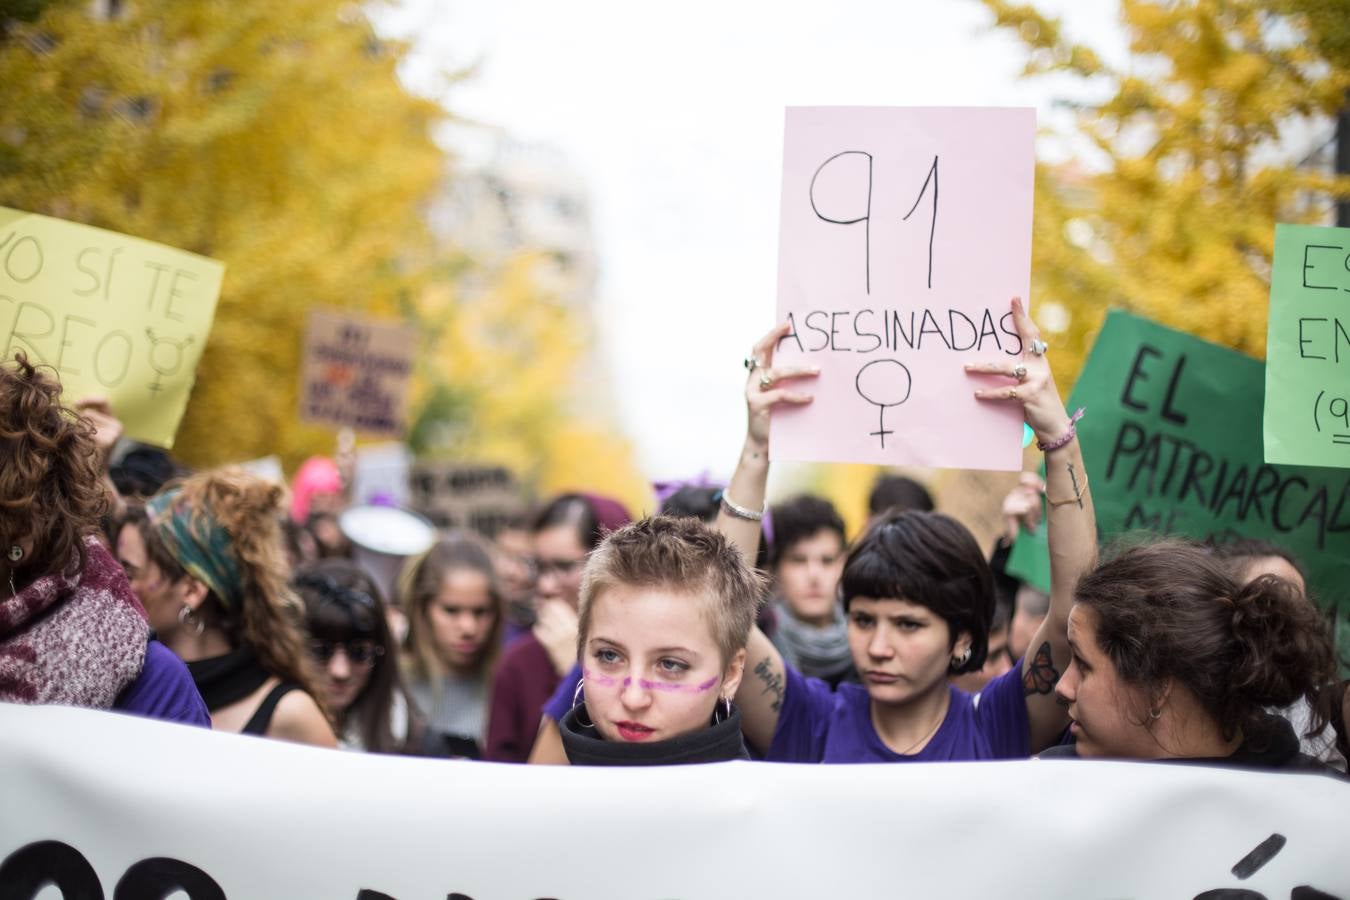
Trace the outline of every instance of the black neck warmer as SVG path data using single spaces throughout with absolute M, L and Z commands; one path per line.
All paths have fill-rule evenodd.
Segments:
M 260 688 L 270 677 L 249 647 L 241 647 L 224 655 L 187 663 L 189 671 L 209 711 L 214 711 L 245 698 Z
M 739 759 L 750 759 L 741 735 L 741 714 L 734 706 L 728 718 L 707 728 L 663 741 L 649 743 L 605 741 L 593 726 L 584 726 L 578 720 L 578 713 L 586 708 L 581 704 L 570 710 L 559 723 L 565 750 L 571 765 L 618 766 L 672 765 L 721 762 Z

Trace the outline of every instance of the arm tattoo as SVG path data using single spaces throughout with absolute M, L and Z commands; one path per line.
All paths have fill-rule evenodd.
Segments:
M 1029 696 L 1036 694 L 1051 694 L 1060 676 L 1053 662 L 1050 643 L 1046 641 L 1041 646 L 1032 659 L 1024 663 L 1023 677 L 1024 695 Z
M 771 709 L 775 714 L 780 713 L 784 697 L 785 688 L 782 676 L 772 670 L 770 657 L 766 657 L 755 666 L 754 671 L 765 686 L 761 694 L 772 694 L 774 698 L 771 703 Z
M 1074 497 L 1080 510 L 1083 509 L 1082 490 L 1076 472 L 1072 463 L 1068 463 L 1067 466 L 1073 489 Z

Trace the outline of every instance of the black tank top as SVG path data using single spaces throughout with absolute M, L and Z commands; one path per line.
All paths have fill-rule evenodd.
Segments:
M 290 682 L 281 682 L 268 693 L 242 730 L 241 734 L 265 735 L 268 729 L 277 705 L 284 695 L 294 690 L 299 690 L 301 686 Z

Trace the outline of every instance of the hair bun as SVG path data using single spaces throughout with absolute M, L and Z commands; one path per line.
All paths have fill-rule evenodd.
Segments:
M 1278 576 L 1263 575 L 1241 586 L 1228 601 L 1232 607 L 1230 625 L 1242 658 L 1234 668 L 1233 690 L 1247 694 L 1254 702 L 1266 706 L 1288 706 L 1329 680 L 1335 669 L 1325 624 L 1313 606 L 1292 583 Z

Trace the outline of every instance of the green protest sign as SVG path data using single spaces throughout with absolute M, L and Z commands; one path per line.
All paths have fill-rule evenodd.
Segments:
M 1278 224 L 1271 281 L 1264 421 L 1265 462 L 1350 468 L 1350 229 Z
M 1270 540 L 1296 553 L 1308 568 L 1312 590 L 1325 604 L 1350 607 L 1350 471 L 1265 464 L 1259 415 L 1266 378 L 1260 361 L 1120 311 L 1110 312 L 1070 399 L 1070 406 L 1087 408 L 1078 430 L 1102 540 L 1135 530 L 1175 533 L 1198 538 L 1243 536 Z M 1008 565 L 1013 574 L 1048 589 L 1048 555 L 1042 527 L 1041 533 L 1021 535 Z
M 98 228 L 0 207 L 0 347 L 6 360 L 23 351 L 31 362 L 55 368 L 68 404 L 88 395 L 108 396 L 129 438 L 170 448 L 194 382 L 196 366 L 207 342 L 225 267 L 215 260 Z

